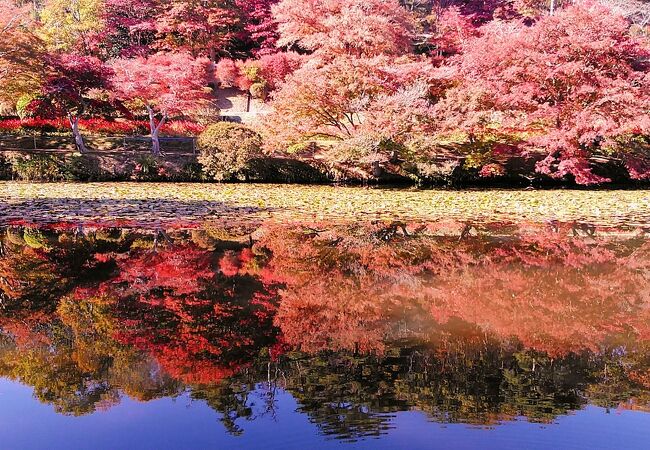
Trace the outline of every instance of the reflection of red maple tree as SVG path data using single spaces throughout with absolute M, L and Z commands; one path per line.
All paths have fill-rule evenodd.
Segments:
M 275 309 L 275 288 L 260 282 L 246 273 L 245 266 L 252 258 L 251 250 L 229 251 L 219 258 L 212 253 L 187 244 L 153 252 L 144 252 L 120 261 L 120 275 L 103 288 L 118 293 L 119 300 L 115 306 L 115 315 L 121 327 L 115 337 L 120 342 L 134 346 L 151 354 L 171 376 L 187 383 L 205 384 L 217 381 L 234 373 L 242 364 L 246 364 L 265 346 L 271 345 L 274 332 L 271 322 Z
M 116 281 L 124 281 L 128 283 L 131 290 L 146 294 L 153 289 L 171 289 L 177 295 L 193 294 L 199 290 L 201 281 L 213 277 L 215 272 L 210 267 L 211 254 L 202 250 L 187 246 L 179 246 L 155 251 L 145 251 L 131 255 L 126 259 L 120 260 L 119 277 Z
M 275 275 L 287 283 L 276 320 L 287 342 L 307 350 L 352 348 L 380 351 L 386 338 L 397 337 L 406 330 L 425 334 L 439 323 L 458 317 L 502 338 L 516 337 L 527 347 L 557 355 L 586 349 L 596 350 L 612 335 L 628 335 L 647 340 L 649 333 L 649 295 L 641 287 L 647 284 L 647 269 L 650 265 L 646 242 L 635 240 L 618 243 L 596 238 L 571 237 L 562 232 L 541 232 L 508 239 L 482 234 L 461 239 L 432 234 L 407 235 L 397 229 L 387 234 L 381 227 L 331 228 L 327 231 L 298 227 L 272 231 L 260 242 L 274 253 L 269 266 Z
M 0 316 L 4 347 L 0 355 L 1 373 L 35 387 L 34 391 L 63 410 L 81 414 L 117 403 L 120 391 L 142 400 L 175 394 L 188 385 L 202 390 L 232 376 L 238 381 L 257 370 L 242 371 L 259 362 L 285 364 L 282 354 L 295 349 L 315 354 L 300 356 L 315 361 L 357 353 L 363 361 L 390 361 L 396 350 L 417 353 L 414 364 L 438 365 L 441 378 L 454 379 L 481 360 L 488 363 L 469 375 L 495 373 L 513 369 L 523 381 L 539 377 L 542 365 L 547 374 L 588 360 L 589 375 L 606 367 L 608 380 L 590 385 L 588 398 L 608 405 L 634 398 L 638 405 L 647 405 L 649 322 L 650 292 L 646 288 L 650 271 L 650 245 L 644 238 L 593 230 L 588 226 L 525 229 L 458 224 L 374 224 L 357 225 L 267 226 L 260 231 L 261 240 L 252 248 L 231 240 L 223 251 L 217 243 L 204 250 L 180 232 L 159 243 L 150 235 L 105 232 L 88 240 L 74 231 L 28 236 L 33 249 L 15 235 L 0 256 L 0 296 L 7 303 Z M 526 408 L 488 417 L 488 421 L 530 414 Z M 408 396 L 415 384 L 408 379 L 407 401 L 420 407 L 431 402 Z M 504 359 L 513 367 L 503 369 Z
M 480 325 L 502 337 L 515 336 L 528 347 L 554 354 L 558 354 L 585 349 L 597 350 L 610 335 L 629 333 L 644 340 L 648 337 L 650 313 L 647 293 L 640 287 L 647 284 L 646 274 L 633 268 L 640 262 L 638 257 L 647 244 L 636 252 L 620 255 L 602 241 L 589 242 L 582 239 L 573 239 L 555 234 L 542 234 L 527 238 L 510 247 L 503 247 L 491 258 L 440 275 L 431 296 L 433 316 L 441 320 L 455 316 Z M 650 260 L 645 259 L 645 266 L 650 268 Z

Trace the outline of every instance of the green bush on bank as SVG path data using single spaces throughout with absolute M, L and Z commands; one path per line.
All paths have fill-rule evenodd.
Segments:
M 160 181 L 193 182 L 204 181 L 205 177 L 200 164 L 195 161 L 170 161 L 144 154 L 133 158 L 127 156 L 123 159 L 103 161 L 97 155 L 76 153 L 66 155 L 42 153 L 35 153 L 26 155 L 16 156 L 10 158 L 0 153 L 0 180 L 13 180 L 37 182 L 78 181 L 84 182 L 101 181 L 143 181 L 156 182 Z
M 440 142 L 428 136 L 417 136 L 396 141 L 379 137 L 372 138 L 367 136 L 332 142 L 322 140 L 307 142 L 297 152 L 269 155 L 264 154 L 261 149 L 262 139 L 255 131 L 243 125 L 223 122 L 211 125 L 198 139 L 200 154 L 198 158 L 188 155 L 155 157 L 143 152 L 94 152 L 86 154 L 55 152 L 0 152 L 0 180 L 15 180 L 48 182 L 67 181 L 135 181 L 158 182 L 243 181 L 286 183 L 314 183 L 333 182 L 356 183 L 411 183 L 422 186 L 557 186 L 571 181 L 549 179 L 535 172 L 536 158 L 530 157 L 494 156 L 491 151 L 495 142 L 476 141 L 471 147 L 448 141 Z M 598 165 L 599 173 L 621 184 L 630 182 L 626 169 L 610 163 Z M 637 151 L 641 154 L 646 151 L 644 146 Z
M 190 161 L 186 162 L 181 166 L 165 160 L 163 157 L 156 157 L 152 155 L 140 155 L 123 175 L 127 179 L 135 181 L 155 182 L 164 181 L 187 182 L 196 182 L 205 180 L 200 163 Z
M 65 158 L 62 169 L 64 178 L 69 181 L 100 181 L 104 179 L 108 176 L 101 167 L 99 159 L 90 155 L 74 154 L 66 159 Z
M 110 176 L 101 169 L 99 160 L 95 157 L 87 155 L 76 154 L 66 157 L 48 154 L 35 154 L 16 158 L 10 162 L 3 156 L 0 162 L 0 179 L 15 179 L 25 181 L 53 182 L 58 181 L 100 181 Z
M 7 159 L 4 155 L 0 154 L 0 180 L 11 180 L 13 176 L 13 171 L 11 162 Z
M 199 161 L 208 177 L 217 181 L 242 180 L 249 180 L 254 170 L 255 161 L 262 158 L 262 139 L 258 133 L 243 125 L 226 122 L 221 122 L 209 126 L 198 138 L 198 147 L 200 152 Z
M 54 155 L 46 154 L 36 154 L 23 157 L 19 157 L 14 160 L 12 165 L 12 169 L 17 179 L 27 181 L 61 181 L 65 179 L 64 162 L 63 158 Z

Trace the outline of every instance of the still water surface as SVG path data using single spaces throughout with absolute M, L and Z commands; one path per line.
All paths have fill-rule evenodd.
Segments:
M 437 221 L 389 221 L 196 224 L 179 227 L 108 227 L 63 223 L 6 226 L 0 230 L 0 443 L 7 449 L 40 448 L 352 448 L 648 448 L 650 437 L 650 229 L 642 226 L 595 226 L 588 223 Z

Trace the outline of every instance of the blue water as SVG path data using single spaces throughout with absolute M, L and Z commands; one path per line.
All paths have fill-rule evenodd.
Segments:
M 65 416 L 55 413 L 53 407 L 34 401 L 31 388 L 4 379 L 0 384 L 0 439 L 2 449 L 115 449 L 119 448 L 160 449 L 218 448 L 223 449 L 306 449 L 310 448 L 331 449 L 499 449 L 508 448 L 533 449 L 647 449 L 650 441 L 650 414 L 626 410 L 611 411 L 591 406 L 567 416 L 560 417 L 552 424 L 534 424 L 523 419 L 505 422 L 493 427 L 477 427 L 464 424 L 439 424 L 428 421 L 424 413 L 412 411 L 394 413 L 390 430 L 379 438 L 369 438 L 356 442 L 345 442 L 324 436 L 306 416 L 298 412 L 296 402 L 289 393 L 281 392 L 277 398 L 276 417 L 259 417 L 252 421 L 243 421 L 244 434 L 240 436 L 228 435 L 219 421 L 219 415 L 201 401 L 193 401 L 184 395 L 174 399 L 167 398 L 144 402 L 124 398 L 121 403 L 107 410 L 80 417 Z
M 473 233 L 465 226 L 423 227 L 417 223 L 397 226 L 373 223 L 358 225 L 289 226 L 259 225 L 254 238 L 233 229 L 186 230 L 49 228 L 11 227 L 0 231 L 0 450 L 47 449 L 307 449 L 650 449 L 650 240 L 647 231 L 586 229 L 574 225 L 479 225 Z

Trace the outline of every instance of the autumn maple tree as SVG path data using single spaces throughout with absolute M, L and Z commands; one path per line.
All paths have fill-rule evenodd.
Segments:
M 385 56 L 360 59 L 346 56 L 339 56 L 331 61 L 311 60 L 293 73 L 272 97 L 273 114 L 267 117 L 267 121 L 272 124 L 271 129 L 276 130 L 275 140 L 289 139 L 289 143 L 321 136 L 344 141 L 359 134 L 388 133 L 393 135 L 411 127 L 425 104 L 421 101 L 427 96 L 427 87 L 418 82 L 426 82 L 428 75 L 428 66 L 426 62 L 408 59 L 398 60 Z M 387 105 L 396 106 L 400 95 L 409 100 L 398 107 L 403 121 L 391 122 L 391 127 L 385 128 L 380 122 L 389 116 Z
M 318 139 L 341 141 L 358 138 L 377 143 L 417 127 L 426 104 L 429 62 L 410 55 L 415 24 L 413 16 L 396 1 L 343 1 L 317 2 L 284 0 L 271 8 L 278 26 L 279 45 L 294 46 L 311 53 L 302 66 L 290 75 L 272 96 L 273 113 L 266 117 L 268 147 L 278 147 L 300 144 Z M 376 160 L 373 149 L 361 151 L 366 159 Z M 392 115 L 393 120 L 388 128 L 386 118 Z
M 101 95 L 111 88 L 111 82 L 112 70 L 100 60 L 91 56 L 83 56 L 75 54 L 53 54 L 48 58 L 49 72 L 41 87 L 39 96 L 29 104 L 28 108 L 36 115 L 41 116 L 50 115 L 67 117 L 77 148 L 82 153 L 86 153 L 87 149 L 79 128 L 79 121 L 85 115 L 110 108 L 110 103 Z
M 333 0 L 321 2 L 309 0 L 283 0 L 272 7 L 273 14 L 278 26 L 279 38 L 278 45 L 285 46 L 296 45 L 305 50 L 327 54 L 344 54 L 358 56 L 375 56 L 379 54 L 404 54 L 410 50 L 414 22 L 411 15 L 395 0 Z
M 295 52 L 276 52 L 261 55 L 258 59 L 248 59 L 244 61 L 225 58 L 220 60 L 215 66 L 214 75 L 220 87 L 225 88 L 235 87 L 243 91 L 249 91 L 252 96 L 259 98 L 266 98 L 268 94 L 281 87 L 288 77 L 298 69 L 305 61 L 305 57 Z
M 210 61 L 206 58 L 200 58 L 196 59 L 187 53 L 158 53 L 148 57 L 140 57 L 128 59 L 119 59 L 112 61 L 111 66 L 114 71 L 113 83 L 118 97 L 136 107 L 145 108 L 149 116 L 150 132 L 152 140 L 152 151 L 154 155 L 161 155 L 159 137 L 161 129 L 171 115 L 191 112 L 209 99 L 209 90 L 208 86 Z
M 103 1 L 99 0 L 48 0 L 39 14 L 40 18 L 39 32 L 50 48 L 55 51 L 70 52 L 76 52 L 86 55 L 97 55 L 98 40 L 104 27 L 103 14 Z
M 420 182 L 523 178 L 546 183 L 592 184 L 650 179 L 650 36 L 648 6 L 639 0 L 449 0 L 46 0 L 6 0 L 0 6 L 0 98 L 5 108 L 20 118 L 58 120 L 68 115 L 78 149 L 85 151 L 77 119 L 83 117 L 121 123 L 123 118 L 148 114 L 153 153 L 160 154 L 159 132 L 172 117 L 194 122 L 197 110 L 216 111 L 207 101 L 228 105 L 227 96 L 242 94 L 260 108 L 246 108 L 268 151 L 326 164 L 329 173 L 341 178 L 378 179 L 386 173 Z M 227 93 L 208 92 L 207 87 L 232 90 Z M 192 123 L 182 133 L 203 128 Z M 14 122 L 8 129 L 22 128 Z
M 156 18 L 160 11 L 161 3 L 157 0 L 105 0 L 103 12 L 104 27 L 103 32 L 104 37 L 103 43 L 107 57 L 125 57 L 146 56 L 152 52 L 152 47 L 157 36 L 156 27 Z
M 244 25 L 244 31 L 247 36 L 255 45 L 254 54 L 259 56 L 276 52 L 277 48 L 276 44 L 278 39 L 277 30 L 277 26 L 273 18 L 271 10 L 272 5 L 276 4 L 279 0 L 235 0 L 235 3 L 241 14 Z
M 219 0 L 171 0 L 164 2 L 160 2 L 160 12 L 156 19 L 156 29 L 161 38 L 155 45 L 160 49 L 175 52 L 189 52 L 195 57 L 208 57 L 214 61 L 219 53 L 224 51 L 234 37 L 240 19 L 234 10 L 229 6 L 227 1 Z
M 450 132 L 465 131 L 470 144 L 488 137 L 497 141 L 516 144 L 525 152 L 540 152 L 545 157 L 536 165 L 539 172 L 557 178 L 571 175 L 578 184 L 596 184 L 607 180 L 593 171 L 593 158 L 614 156 L 622 159 L 634 178 L 648 177 L 648 171 L 635 171 L 633 166 L 649 156 L 625 151 L 634 148 L 633 141 L 650 133 L 650 83 L 647 60 L 650 54 L 647 41 L 630 36 L 626 21 L 609 10 L 595 4 L 572 6 L 542 18 L 534 25 L 495 22 L 485 26 L 481 36 L 467 42 L 454 64 L 456 85 L 438 106 L 437 116 L 442 120 L 442 128 Z
M 0 99 L 8 101 L 15 101 L 17 97 L 27 92 L 33 93 L 38 90 L 44 74 L 43 68 L 38 65 L 33 64 L 33 59 L 44 56 L 44 46 L 42 40 L 38 38 L 33 31 L 35 24 L 29 7 L 25 6 L 19 7 L 8 1 L 0 4 Z

